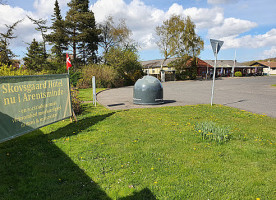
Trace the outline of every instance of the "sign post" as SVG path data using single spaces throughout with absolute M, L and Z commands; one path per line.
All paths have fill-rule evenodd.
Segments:
M 93 103 L 96 107 L 96 100 L 97 102 L 96 97 L 96 87 L 95 76 L 93 76 L 92 79 L 92 83 L 93 97 Z
M 70 82 L 70 73 L 69 72 L 71 66 L 72 68 L 72 65 L 70 59 L 68 55 L 68 53 L 66 53 L 66 68 L 68 72 L 69 82 Z M 76 121 L 77 121 L 76 114 L 75 116 L 74 110 L 72 110 L 73 116 L 75 120 Z M 73 120 L 71 116 L 71 118 L 71 123 Z M 70 88 L 70 83 L 69 85 Z M 70 91 L 71 93 L 71 88 Z
M 215 61 L 213 75 L 212 89 L 211 98 L 211 107 L 213 103 L 214 89 L 215 81 L 216 71 L 217 59 L 217 55 L 220 49 L 224 42 L 219 40 L 210 39 L 211 44 L 215 57 Z
M 72 116 L 72 108 L 70 96 L 69 78 L 69 74 L 61 74 L 57 75 L 24 76 L 4 77 L 0 77 L 0 142 L 5 141 L 24 134 L 47 125 L 64 119 Z

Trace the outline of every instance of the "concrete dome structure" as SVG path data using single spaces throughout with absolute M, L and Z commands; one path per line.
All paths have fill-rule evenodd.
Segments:
M 137 81 L 134 86 L 133 95 L 133 103 L 136 104 L 144 104 L 144 105 L 148 104 L 150 105 L 159 104 L 163 103 L 163 87 L 160 81 L 156 78 L 152 76 L 145 76 L 141 79 L 137 80 Z

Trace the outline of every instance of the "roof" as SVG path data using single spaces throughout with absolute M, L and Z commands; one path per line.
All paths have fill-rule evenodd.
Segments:
M 163 59 L 156 59 L 158 60 L 141 61 L 142 67 L 145 68 L 160 68 L 161 65 L 163 61 Z M 236 62 L 235 64 L 235 68 L 252 68 L 257 67 L 254 65 L 259 65 L 257 66 L 261 68 L 265 67 L 268 67 L 269 62 L 256 62 L 250 65 L 250 66 L 242 64 L 243 63 Z M 234 60 L 217 60 L 217 68 L 232 68 L 234 64 Z M 198 67 L 204 67 L 208 66 L 209 67 L 213 67 L 215 63 L 215 60 L 202 60 L 198 58 Z M 163 67 L 167 67 L 170 62 L 174 61 L 179 58 L 172 58 L 168 59 L 164 62 Z M 271 69 L 272 68 L 276 67 L 276 62 L 270 62 Z
M 258 65 L 265 67 L 267 67 L 276 68 L 276 62 L 255 62 L 250 65 L 252 66 L 257 66 L 255 65 L 259 66 Z
M 157 60 L 141 61 L 141 63 L 144 68 L 151 67 L 160 67 L 162 63 L 164 60 L 165 59 L 157 59 Z M 169 63 L 177 59 L 178 58 L 170 58 L 168 59 L 164 62 L 163 67 L 169 66 L 168 65 Z
M 204 67 L 208 66 L 209 67 L 214 67 L 208 63 L 204 60 L 202 60 L 198 58 L 197 62 L 199 63 L 197 65 L 200 67 Z
M 163 59 L 156 59 L 158 60 L 142 61 L 141 60 L 141 65 L 142 63 L 143 68 L 149 68 L 147 67 L 154 68 L 159 68 L 161 65 L 163 61 Z M 198 66 L 202 66 L 206 67 L 204 66 L 212 67 L 212 65 L 210 65 L 204 61 L 198 58 Z M 174 61 L 179 58 L 172 58 L 168 59 L 164 62 L 163 67 L 167 67 L 170 62 Z M 188 63 L 189 65 L 189 60 Z
M 234 60 L 217 60 L 217 67 L 221 67 L 226 68 L 232 67 L 234 64 Z M 215 60 L 204 60 L 205 62 L 212 66 L 216 65 L 215 64 Z M 236 61 L 235 66 L 243 66 L 241 63 L 237 62 Z

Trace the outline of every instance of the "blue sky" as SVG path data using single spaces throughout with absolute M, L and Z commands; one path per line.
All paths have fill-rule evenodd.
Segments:
M 197 34 L 202 37 L 205 43 L 204 51 L 201 53 L 200 58 L 205 60 L 214 59 L 214 57 L 209 40 L 209 38 L 223 40 L 224 44 L 219 52 L 218 59 L 234 59 L 235 49 L 237 52 L 237 60 L 241 62 L 251 60 L 263 59 L 271 57 L 276 57 L 276 0 L 157 0 L 94 0 L 90 2 L 90 9 L 94 12 L 97 23 L 100 23 L 109 15 L 113 16 L 115 20 L 125 19 L 127 25 L 132 31 L 132 38 L 139 43 L 140 47 L 139 52 L 141 60 L 161 59 L 162 57 L 156 44 L 157 37 L 155 34 L 155 27 L 161 24 L 173 14 L 177 14 L 184 17 L 189 16 L 195 22 Z M 25 16 L 28 15 L 38 19 L 39 18 L 48 19 L 49 25 L 51 22 L 50 18 L 53 12 L 54 0 L 6 0 L 9 5 L 0 5 L 0 33 L 5 31 L 5 24 L 11 24 L 20 19 L 25 19 L 22 23 L 18 25 L 16 32 L 17 38 L 12 41 L 11 47 L 14 52 L 22 58 L 27 51 L 26 48 L 33 38 L 41 41 L 41 37 L 32 24 Z M 65 14 L 68 8 L 67 3 L 71 0 L 59 0 L 61 11 Z

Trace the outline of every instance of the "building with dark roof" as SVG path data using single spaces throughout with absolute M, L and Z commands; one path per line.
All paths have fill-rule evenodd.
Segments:
M 146 61 L 142 61 L 141 63 L 143 68 L 144 73 L 147 74 L 160 78 L 161 68 L 161 64 L 162 66 L 162 70 L 165 72 L 166 76 L 166 81 L 169 80 L 175 80 L 175 73 L 176 69 L 174 67 L 170 67 L 169 64 L 170 63 L 178 59 L 176 58 L 170 58 L 165 61 L 162 59 Z M 197 75 L 200 76 L 205 76 L 208 69 L 212 68 L 213 67 L 204 61 L 198 58 L 197 59 Z M 189 69 L 189 64 L 191 63 L 191 59 L 187 64 L 188 65 L 187 69 Z
M 263 68 L 263 74 L 266 75 L 276 75 L 276 62 L 255 62 L 250 65 L 250 66 L 254 67 Z
M 241 72 L 243 76 L 257 75 L 261 75 L 263 74 L 263 70 L 268 66 L 263 64 L 265 63 L 258 63 L 256 62 L 254 66 L 243 65 L 243 64 L 233 60 L 217 60 L 216 71 L 216 75 L 219 76 L 231 76 L 232 74 L 232 70 L 234 67 L 234 72 L 240 71 Z M 167 59 L 164 63 L 163 59 L 152 60 L 148 61 L 143 61 L 141 62 L 143 69 L 144 73 L 147 74 L 160 78 L 161 66 L 162 64 L 162 70 L 165 71 L 166 76 L 166 80 L 175 80 L 175 75 L 176 69 L 173 67 L 169 67 L 169 63 L 176 60 L 178 58 L 170 58 L 172 59 Z M 198 58 L 197 59 L 197 77 L 200 78 L 206 78 L 212 76 L 215 63 L 215 60 L 202 60 Z M 276 62 L 271 62 L 271 69 L 275 69 L 275 73 L 276 71 Z M 188 67 L 186 68 L 189 68 L 189 60 L 188 63 Z

